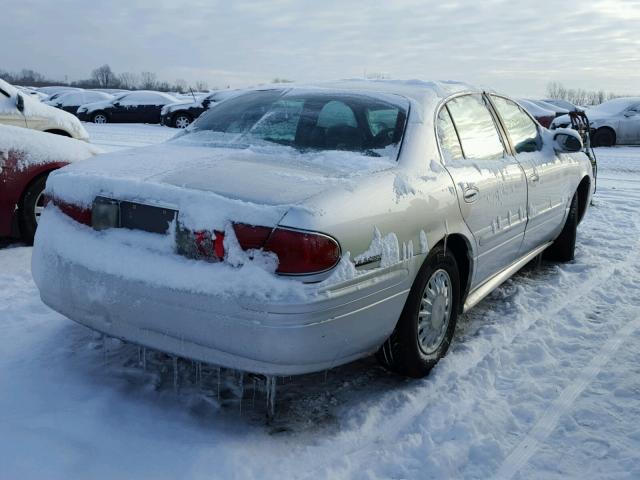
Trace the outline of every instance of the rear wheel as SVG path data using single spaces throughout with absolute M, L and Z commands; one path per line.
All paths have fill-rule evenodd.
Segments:
M 616 141 L 615 134 L 610 128 L 600 128 L 594 133 L 593 140 L 594 146 L 599 147 L 609 147 L 614 146 Z
M 579 213 L 578 210 L 578 196 L 576 192 L 572 199 L 566 222 L 560 234 L 549 248 L 544 253 L 545 258 L 553 261 L 564 262 L 572 261 L 575 257 L 575 248 Z
M 92 119 L 95 124 L 104 124 L 108 122 L 108 118 L 107 118 L 106 114 L 102 113 L 103 112 L 98 112 L 93 115 Z
M 36 230 L 44 205 L 44 197 L 43 193 L 48 175 L 46 174 L 39 177 L 29 185 L 23 194 L 18 206 L 18 219 L 21 236 L 24 242 L 32 245 Z
M 191 117 L 189 115 L 185 114 L 177 114 L 174 118 L 174 127 L 183 129 L 190 125 L 192 121 Z
M 441 246 L 437 246 L 431 251 L 417 275 L 398 322 L 394 331 L 377 353 L 378 360 L 386 367 L 400 374 L 417 378 L 425 376 L 446 353 L 453 338 L 459 306 L 459 272 L 455 257 Z

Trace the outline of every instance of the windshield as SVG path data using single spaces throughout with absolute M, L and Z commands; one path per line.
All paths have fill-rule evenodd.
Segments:
M 368 156 L 396 158 L 404 130 L 409 102 L 402 98 L 388 95 L 382 98 L 352 93 L 301 92 L 294 90 L 288 92 L 281 90 L 266 90 L 249 92 L 226 100 L 200 117 L 187 132 L 187 136 L 209 143 L 222 146 L 277 145 L 291 147 L 300 151 L 316 151 L 339 150 L 357 152 Z

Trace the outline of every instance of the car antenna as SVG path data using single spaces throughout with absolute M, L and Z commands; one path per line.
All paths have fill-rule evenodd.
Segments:
M 196 98 L 192 88 L 193 87 L 189 87 L 189 88 L 194 100 L 194 104 L 196 102 Z

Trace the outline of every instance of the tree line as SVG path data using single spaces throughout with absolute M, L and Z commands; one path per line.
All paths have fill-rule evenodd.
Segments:
M 577 88 L 567 88 L 559 82 L 551 82 L 547 84 L 546 94 L 548 98 L 570 101 L 573 105 L 586 106 L 596 105 L 612 99 L 630 95 L 622 95 L 602 90 L 588 90 Z
M 0 70 L 0 77 L 10 83 L 23 86 L 40 87 L 54 85 L 64 85 L 83 88 L 118 88 L 130 90 L 145 90 L 168 91 L 184 93 L 191 90 L 198 91 L 205 91 L 209 89 L 208 82 L 200 80 L 190 84 L 185 79 L 178 79 L 172 83 L 159 79 L 154 72 L 144 71 L 139 73 L 129 72 L 115 73 L 107 63 L 92 70 L 90 78 L 68 82 L 62 82 L 51 79 L 36 71 L 29 69 L 23 69 L 18 72 L 11 72 Z

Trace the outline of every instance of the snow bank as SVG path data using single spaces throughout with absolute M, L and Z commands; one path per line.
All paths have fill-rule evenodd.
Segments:
M 19 152 L 15 168 L 22 170 L 30 166 L 53 162 L 74 162 L 86 159 L 102 151 L 98 147 L 70 138 L 18 127 L 0 125 L 0 168 L 4 160 L 8 160 L 9 151 Z

